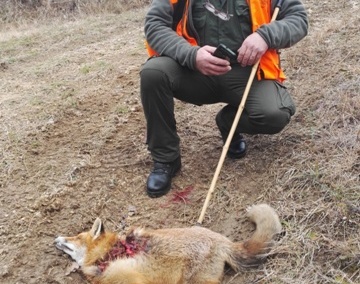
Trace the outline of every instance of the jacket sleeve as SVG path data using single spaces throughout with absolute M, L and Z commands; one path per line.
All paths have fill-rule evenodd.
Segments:
M 191 69 L 195 69 L 196 61 L 196 54 L 199 47 L 197 46 L 192 46 L 182 37 L 177 35 L 177 33 L 172 29 L 173 17 L 173 8 L 169 0 L 153 0 L 145 19 L 145 37 L 150 47 L 160 55 L 164 55 L 172 58 L 177 61 L 180 65 L 185 66 Z
M 287 48 L 294 45 L 307 35 L 308 31 L 308 20 L 306 11 L 304 6 L 300 0 L 284 0 L 281 7 L 276 21 L 265 25 L 262 25 L 256 32 L 261 35 L 268 45 L 270 49 L 278 49 Z M 277 0 L 273 0 L 272 4 L 274 10 Z

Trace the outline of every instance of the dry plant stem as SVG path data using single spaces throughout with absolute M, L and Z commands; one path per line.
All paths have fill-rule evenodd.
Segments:
M 259 64 L 260 58 L 254 65 L 250 74 L 241 102 L 239 106 L 231 128 L 224 146 L 215 172 L 209 189 L 199 218 L 196 225 L 201 225 L 203 221 L 206 211 L 213 193 L 222 167 L 232 139 L 239 121 L 245 105 L 249 92 L 257 71 Z M 278 5 L 275 9 L 271 19 L 271 22 L 276 20 L 279 12 L 280 7 Z

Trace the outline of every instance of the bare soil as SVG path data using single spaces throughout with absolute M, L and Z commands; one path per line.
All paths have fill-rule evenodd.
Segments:
M 117 14 L 100 14 L 27 23 L 0 28 L 0 283 L 87 283 L 79 272 L 69 273 L 70 259 L 54 248 L 53 241 L 57 235 L 73 235 L 90 228 L 96 217 L 101 217 L 108 229 L 125 233 L 130 226 L 146 226 L 154 228 L 193 226 L 198 219 L 222 150 L 222 142 L 213 118 L 222 105 L 197 107 L 176 100 L 176 115 L 181 143 L 183 168 L 173 181 L 173 187 L 169 195 L 153 200 L 145 194 L 145 182 L 152 165 L 145 143 L 145 123 L 139 96 L 139 71 L 147 56 L 144 46 L 143 24 L 146 7 Z M 280 215 L 285 230 L 278 245 L 265 265 L 257 269 L 236 274 L 228 272 L 223 283 L 360 283 L 360 157 L 360 12 L 358 1 L 335 0 L 325 1 L 305 0 L 311 23 L 309 36 L 297 45 L 283 52 L 284 67 L 288 77 L 287 84 L 299 108 L 290 125 L 279 135 L 247 136 L 250 151 L 244 159 L 237 161 L 226 159 L 202 225 L 236 240 L 246 239 L 255 227 L 244 217 L 247 206 L 262 202 L 270 203 Z

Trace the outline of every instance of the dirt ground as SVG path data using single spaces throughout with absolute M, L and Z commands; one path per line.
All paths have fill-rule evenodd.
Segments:
M 213 118 L 222 105 L 196 107 L 176 101 L 176 115 L 181 143 L 183 167 L 179 175 L 174 178 L 172 191 L 164 197 L 152 199 L 145 194 L 145 182 L 152 165 L 145 143 L 145 123 L 139 96 L 139 71 L 147 56 L 144 47 L 143 23 L 146 7 L 116 15 L 104 14 L 11 26 L 0 30 L 0 283 L 87 283 L 79 272 L 69 273 L 70 259 L 54 248 L 53 240 L 58 235 L 73 235 L 90 228 L 96 217 L 101 217 L 108 229 L 125 233 L 129 227 L 138 225 L 156 228 L 193 226 L 198 219 L 222 150 L 222 143 Z M 297 45 L 283 52 L 283 61 L 288 79 L 286 84 L 293 94 L 298 110 L 289 126 L 279 135 L 247 136 L 250 151 L 244 159 L 236 161 L 226 159 L 205 217 L 203 225 L 238 241 L 247 238 L 254 228 L 244 215 L 247 205 L 263 202 L 271 204 L 280 215 L 284 229 L 283 237 L 267 263 L 258 269 L 237 273 L 228 272 L 223 283 L 360 283 L 360 236 L 359 232 L 360 210 L 360 33 L 360 14 L 358 1 L 333 0 L 325 1 L 306 0 L 305 4 L 309 13 L 311 26 L 309 36 Z

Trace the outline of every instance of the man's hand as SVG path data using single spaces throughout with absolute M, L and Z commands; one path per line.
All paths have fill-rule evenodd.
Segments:
M 211 46 L 203 46 L 197 51 L 196 60 L 196 67 L 198 71 L 205 75 L 221 75 L 226 73 L 231 70 L 231 67 L 229 61 L 211 55 L 215 52 L 216 48 Z
M 238 54 L 237 61 L 242 65 L 240 66 L 244 67 L 248 65 L 253 65 L 261 58 L 263 54 L 267 51 L 268 47 L 267 43 L 265 41 L 258 33 L 254 32 L 245 39 L 242 45 L 238 50 Z

